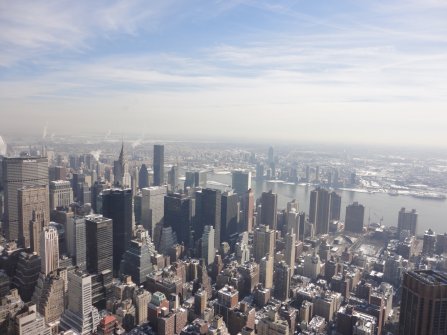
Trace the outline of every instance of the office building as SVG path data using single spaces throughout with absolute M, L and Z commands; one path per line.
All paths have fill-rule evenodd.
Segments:
M 195 200 L 179 193 L 175 193 L 164 196 L 164 226 L 171 226 L 176 234 L 178 242 L 183 244 L 187 247 L 191 247 L 190 243 L 191 239 L 191 233 L 193 221 L 195 217 Z
M 292 275 L 294 271 L 295 262 L 296 248 L 296 237 L 295 233 L 287 233 L 285 237 L 285 260 L 291 270 Z
M 259 272 L 260 274 L 260 281 L 265 289 L 271 289 L 273 286 L 273 278 L 274 264 L 274 260 L 273 255 L 267 254 L 260 260 Z
M 152 238 L 155 242 L 155 233 L 157 226 L 163 224 L 164 212 L 164 203 L 167 192 L 166 186 L 155 186 L 141 189 L 141 193 L 142 197 L 141 202 L 141 224 L 148 230 Z
M 341 196 L 336 193 L 334 191 L 330 193 L 330 211 L 329 220 L 332 221 L 338 221 L 340 220 L 341 206 Z
M 95 274 L 107 270 L 114 271 L 113 254 L 113 220 L 99 215 L 91 215 L 86 217 L 84 227 L 86 235 L 85 237 L 86 253 L 86 267 L 89 273 Z M 82 225 L 79 226 L 81 229 Z
M 240 206 L 239 199 L 238 195 L 231 191 L 227 192 L 224 192 L 221 197 L 221 232 L 220 241 L 229 241 L 231 236 L 238 233 L 239 218 Z
M 34 292 L 32 300 L 36 305 L 37 310 L 44 318 L 46 323 L 49 324 L 58 323 L 60 318 L 64 311 L 65 307 L 65 282 L 63 276 L 67 274 L 65 269 L 59 273 L 56 271 L 47 275 L 40 273 Z
M 149 176 L 148 169 L 146 165 L 147 164 L 142 164 L 139 170 L 138 185 L 139 189 L 141 189 L 149 187 Z
M 346 208 L 346 212 L 345 225 L 344 230 L 350 232 L 355 233 L 359 233 L 359 234 L 363 232 L 364 222 L 364 206 L 358 203 L 359 202 L 355 202 L 352 204 L 347 206 Z
M 402 286 L 402 296 L 400 308 L 399 329 L 400 334 L 416 335 L 443 334 L 447 334 L 447 276 L 443 273 L 430 270 L 421 270 L 417 271 L 409 271 L 404 274 Z
M 323 234 L 328 234 L 329 230 L 330 207 L 331 203 L 331 195 L 326 189 L 317 188 L 311 192 L 310 199 L 309 222 L 314 224 L 316 229 L 315 233 L 318 235 Z
M 68 273 L 68 306 L 61 318 L 60 327 L 63 330 L 69 330 L 71 329 L 82 335 L 92 334 L 97 327 L 100 321 L 98 310 L 92 305 L 92 283 L 91 276 L 76 270 L 76 271 Z
M 15 335 L 52 335 L 51 328 L 45 324 L 45 320 L 37 311 L 36 304 L 27 304 L 22 312 L 14 317 L 14 321 Z
M 68 219 L 66 224 L 65 235 L 67 250 L 67 255 L 73 259 L 73 263 L 77 266 L 82 270 L 86 269 L 87 262 L 86 257 L 86 247 L 87 243 L 86 234 L 86 229 L 85 218 L 77 216 L 69 218 Z
M 146 277 L 153 269 L 151 261 L 151 257 L 156 255 L 155 247 L 148 232 L 140 225 L 135 231 L 135 237 L 131 240 L 128 248 L 123 256 L 120 267 L 120 273 L 123 275 L 127 275 L 131 276 L 133 281 L 138 285 L 142 285 L 146 281 Z
M 254 213 L 255 201 L 253 189 L 249 189 L 241 198 L 241 216 L 240 221 L 241 221 L 239 225 L 240 229 L 238 231 L 241 233 L 246 231 L 251 233 L 253 229 L 253 223 Z
M 270 190 L 269 192 L 263 192 L 261 198 L 261 220 L 260 224 L 271 227 L 269 228 L 275 230 L 277 229 L 277 195 Z
M 131 177 L 130 175 L 127 161 L 125 157 L 124 147 L 124 143 L 123 141 L 122 145 L 118 160 L 114 161 L 113 171 L 114 179 L 114 185 L 119 187 L 126 188 L 130 187 L 131 185 Z
M 49 185 L 50 201 L 50 209 L 52 210 L 58 208 L 69 208 L 70 204 L 73 203 L 73 191 L 71 185 L 69 181 L 58 180 L 56 181 L 51 181 Z
M 291 270 L 289 266 L 286 262 L 282 261 L 275 265 L 274 270 L 274 289 L 273 294 L 276 299 L 283 301 L 288 300 L 289 296 L 291 276 Z
M 179 186 L 179 171 L 178 166 L 174 166 L 176 165 L 172 166 L 168 173 L 168 182 L 170 189 L 171 192 L 175 192 L 178 190 Z
M 39 254 L 39 248 L 38 243 L 40 240 L 40 233 L 44 227 L 48 226 L 50 217 L 49 210 L 48 193 L 48 189 L 47 185 L 35 185 L 33 186 L 25 186 L 17 190 L 18 204 L 18 226 L 19 230 L 18 241 L 19 245 L 25 248 L 30 248 Z
M 254 232 L 253 244 L 254 252 L 254 259 L 258 262 L 267 254 L 274 256 L 275 240 L 275 231 L 270 229 L 269 226 L 261 225 L 256 228 Z
M 48 185 L 48 161 L 46 157 L 31 157 L 27 157 L 11 158 L 3 157 L 2 164 L 2 176 L 4 191 L 4 216 L 3 229 L 7 240 L 18 240 L 19 236 L 19 218 L 18 195 L 18 190 L 26 186 Z
M 37 254 L 32 254 L 24 252 L 20 252 L 18 259 L 15 275 L 12 281 L 12 286 L 18 289 L 19 293 L 21 297 L 24 302 L 29 302 L 32 296 L 38 279 L 42 264 L 41 259 Z
M 201 249 L 201 255 L 202 257 L 205 261 L 206 265 L 210 265 L 214 262 L 215 252 L 215 243 L 214 245 L 215 237 L 215 229 L 211 226 L 206 226 L 204 227 L 204 231 L 202 236 Z
M 207 188 L 202 190 L 195 193 L 196 203 L 196 225 L 194 229 L 195 235 L 196 240 L 202 237 L 204 231 L 204 227 L 208 225 L 213 227 L 215 232 L 215 238 L 214 245 L 215 247 L 220 246 L 221 222 L 221 191 Z
M 235 193 L 239 195 L 239 196 L 243 196 L 250 188 L 251 190 L 251 173 L 250 171 L 238 170 L 234 170 L 236 171 L 232 171 L 232 187 Z
M 416 235 L 417 231 L 417 226 L 418 214 L 414 208 L 410 211 L 406 211 L 405 207 L 400 209 L 398 217 L 398 231 L 399 235 L 403 230 L 405 230 L 409 231 L 411 235 Z
M 59 239 L 58 235 L 57 230 L 51 227 L 46 227 L 42 232 L 40 238 L 40 249 L 42 261 L 41 266 L 41 272 L 47 275 L 52 272 L 58 269 L 59 265 Z
M 103 205 L 103 216 L 112 220 L 113 224 L 113 271 L 116 276 L 118 274 L 122 257 L 127 248 L 132 237 L 133 228 L 132 215 L 132 193 L 131 189 L 110 189 L 102 191 Z
M 154 145 L 153 167 L 154 174 L 153 178 L 153 182 L 154 186 L 162 186 L 165 184 L 164 173 L 164 145 Z

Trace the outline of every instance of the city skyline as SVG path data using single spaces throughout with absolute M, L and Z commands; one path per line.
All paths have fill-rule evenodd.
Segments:
M 219 137 L 236 139 L 346 143 L 366 143 L 444 147 L 447 118 L 441 114 L 447 105 L 445 97 L 446 77 L 446 4 L 441 1 L 414 1 L 325 2 L 259 1 L 196 1 L 187 4 L 177 1 L 148 4 L 142 1 L 88 2 L 5 2 L 0 5 L 0 45 L 4 51 L 0 59 L 0 115 L 2 120 L 0 135 L 19 129 L 28 134 L 42 134 L 42 128 L 50 134 L 76 133 L 79 129 L 63 127 L 72 118 L 90 120 L 83 123 L 82 132 L 143 133 L 157 135 L 189 136 L 192 131 L 197 138 Z

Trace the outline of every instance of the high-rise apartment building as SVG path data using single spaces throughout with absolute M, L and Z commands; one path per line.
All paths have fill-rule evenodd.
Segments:
M 113 220 L 99 215 L 91 215 L 86 217 L 84 227 L 86 234 L 85 238 L 86 252 L 86 267 L 89 273 L 100 273 L 106 270 L 114 271 L 113 254 Z
M 346 212 L 345 225 L 344 230 L 350 232 L 357 233 L 361 233 L 363 232 L 364 220 L 364 206 L 358 203 L 359 202 L 355 202 L 352 204 L 347 206 L 346 208 Z
M 4 189 L 4 214 L 5 220 L 3 224 L 5 235 L 7 240 L 18 240 L 19 236 L 19 218 L 18 195 L 18 190 L 26 186 L 45 185 L 48 189 L 48 159 L 45 157 L 31 157 L 10 158 L 4 157 L 2 161 L 2 177 Z
M 102 211 L 105 218 L 112 219 L 113 225 L 113 270 L 115 275 L 117 275 L 119 270 L 122 257 L 127 248 L 132 237 L 133 228 L 132 215 L 132 193 L 131 189 L 110 189 L 102 191 L 103 206 Z
M 277 230 L 277 195 L 270 190 L 269 192 L 263 192 L 261 196 L 261 220 L 260 224 L 265 225 L 270 227 L 270 229 Z
M 414 208 L 410 211 L 406 211 L 405 207 L 400 209 L 399 213 L 398 218 L 398 231 L 399 235 L 402 230 L 407 230 L 409 231 L 411 235 L 416 235 L 417 231 L 417 224 L 418 214 Z
M 153 180 L 153 184 L 156 186 L 160 186 L 164 185 L 165 182 L 164 177 L 164 145 L 154 145 L 153 167 L 154 175 Z
M 402 297 L 400 310 L 399 329 L 400 334 L 416 335 L 447 334 L 447 276 L 443 273 L 431 270 L 421 270 L 419 271 L 409 271 L 404 274 L 402 288 Z

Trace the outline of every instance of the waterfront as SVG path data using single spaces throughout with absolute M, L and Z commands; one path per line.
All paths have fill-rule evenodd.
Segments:
M 399 210 L 403 207 L 410 209 L 415 209 L 419 212 L 418 225 L 418 234 L 423 234 L 423 232 L 429 228 L 433 229 L 436 233 L 442 233 L 447 232 L 447 200 L 438 200 L 417 198 L 403 195 L 391 196 L 385 193 L 375 193 L 359 192 L 344 190 L 335 190 L 342 198 L 341 219 L 344 220 L 346 206 L 356 201 L 365 206 L 365 224 L 368 224 L 368 219 L 370 216 L 372 222 L 379 222 L 383 216 L 383 224 L 387 226 L 396 226 L 397 224 Z M 253 178 L 252 185 L 256 198 L 259 198 L 263 192 L 271 190 L 278 195 L 278 208 L 281 209 L 285 208 L 288 201 L 295 199 L 299 202 L 300 210 L 308 213 L 310 193 L 315 187 L 307 185 L 299 185 L 284 183 L 275 183 L 264 181 L 255 181 Z M 226 185 L 231 185 L 231 174 L 218 174 L 210 173 L 208 176 L 208 187 L 218 188 L 224 190 Z

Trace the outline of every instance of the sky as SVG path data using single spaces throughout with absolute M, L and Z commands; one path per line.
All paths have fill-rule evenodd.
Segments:
M 148 136 L 166 136 L 297 142 L 365 143 L 422 146 L 447 147 L 447 1 L 441 0 L 294 0 L 177 0 L 69 1 L 64 0 L 20 1 L 0 0 L 0 134 L 52 134 L 59 135 L 81 133 L 144 134 Z

